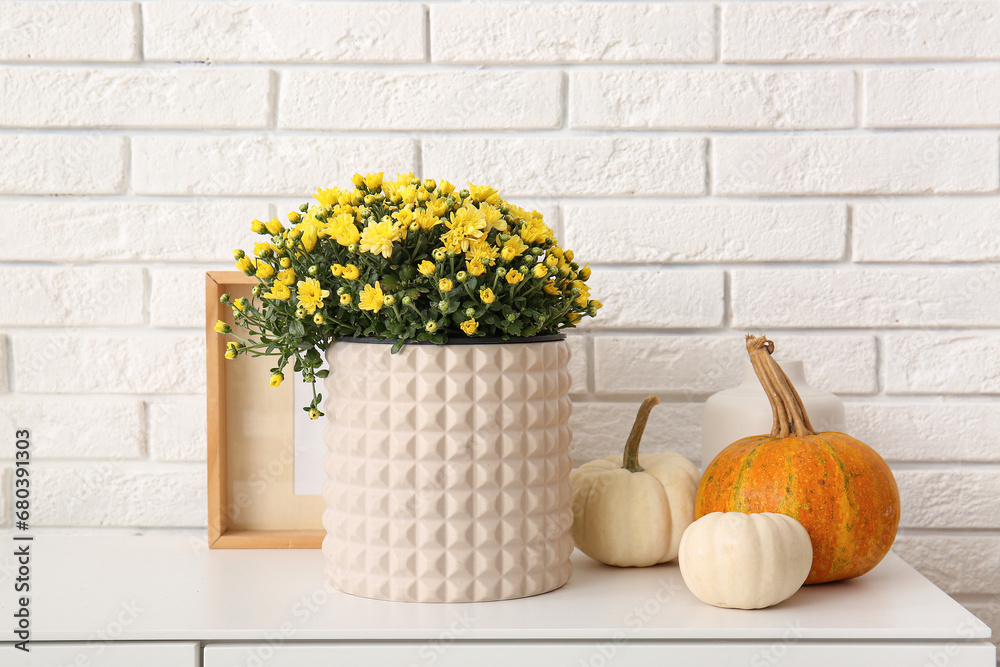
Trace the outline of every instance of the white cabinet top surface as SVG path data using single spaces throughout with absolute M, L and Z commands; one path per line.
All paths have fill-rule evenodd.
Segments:
M 208 550 L 204 541 L 185 536 L 42 536 L 31 541 L 31 588 L 32 640 L 91 640 L 105 632 L 118 640 L 340 640 L 531 639 L 683 640 L 790 639 L 967 640 L 989 638 L 990 629 L 892 553 L 866 576 L 847 581 L 806 587 L 784 603 L 770 609 L 749 611 L 720 609 L 700 603 L 684 586 L 676 563 L 641 569 L 621 569 L 598 564 L 576 551 L 572 579 L 563 589 L 535 597 L 509 601 L 466 604 L 414 604 L 362 599 L 334 591 L 323 582 L 324 561 L 319 550 Z M 7 618 L 15 596 L 9 575 L 0 598 L 0 609 Z M 5 624 L 0 641 L 14 640 L 9 624 Z

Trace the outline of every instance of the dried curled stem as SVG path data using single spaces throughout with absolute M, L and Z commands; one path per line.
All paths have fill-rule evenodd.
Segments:
M 632 472 L 640 472 L 644 470 L 638 463 L 638 449 L 652 408 L 659 403 L 659 398 L 654 395 L 650 395 L 644 400 L 639 409 L 632 428 L 627 440 L 625 448 L 622 467 Z
M 783 438 L 791 436 L 799 437 L 816 433 L 811 424 L 800 396 L 785 373 L 773 358 L 774 344 L 764 336 L 756 337 L 747 333 L 746 344 L 753 368 L 767 395 L 772 407 L 773 424 L 771 436 L 777 438 Z

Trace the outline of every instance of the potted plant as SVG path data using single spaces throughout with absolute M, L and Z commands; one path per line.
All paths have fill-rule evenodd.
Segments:
M 502 599 L 543 593 L 563 585 L 570 575 L 571 521 L 568 347 L 561 332 L 602 307 L 588 295 L 589 267 L 579 267 L 571 251 L 560 248 L 541 215 L 507 203 L 492 187 L 471 185 L 457 193 L 451 184 L 404 174 L 388 182 L 380 174 L 354 175 L 352 189 L 318 189 L 315 203 L 288 214 L 289 223 L 253 221 L 253 231 L 270 237 L 255 245 L 253 257 L 235 250 L 238 268 L 258 279 L 252 298 L 230 301 L 241 336 L 220 321 L 217 330 L 236 339 L 227 343 L 227 356 L 272 354 L 277 357 L 270 384 L 278 386 L 289 361 L 315 389 L 307 410 L 313 419 L 328 413 L 324 527 L 328 578 L 343 591 L 368 597 L 418 601 L 465 601 Z M 325 378 L 327 399 L 315 388 L 316 378 Z M 321 369 L 324 351 L 330 370 Z

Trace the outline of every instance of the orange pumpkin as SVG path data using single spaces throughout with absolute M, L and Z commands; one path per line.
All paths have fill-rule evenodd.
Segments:
M 900 503 L 897 484 L 889 467 L 871 447 L 848 435 L 837 432 L 814 433 L 801 399 L 784 372 L 772 357 L 773 343 L 764 337 L 747 336 L 747 346 L 753 367 L 771 402 L 774 424 L 771 434 L 744 438 L 725 448 L 707 467 L 698 488 L 695 509 L 696 519 L 712 512 L 781 513 L 795 518 L 807 529 L 813 544 L 813 565 L 805 583 L 810 584 L 858 577 L 875 567 L 891 548 L 899 525 Z

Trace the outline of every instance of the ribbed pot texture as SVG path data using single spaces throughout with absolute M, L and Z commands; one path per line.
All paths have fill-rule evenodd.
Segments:
M 401 601 L 466 602 L 508 599 L 545 593 L 564 585 L 572 573 L 569 557 L 573 549 L 570 469 L 569 347 L 565 341 L 473 345 L 409 346 L 392 355 L 388 345 L 338 341 L 326 350 L 331 371 L 326 381 L 327 444 L 324 525 L 328 533 L 323 543 L 327 577 L 341 591 L 364 597 Z

